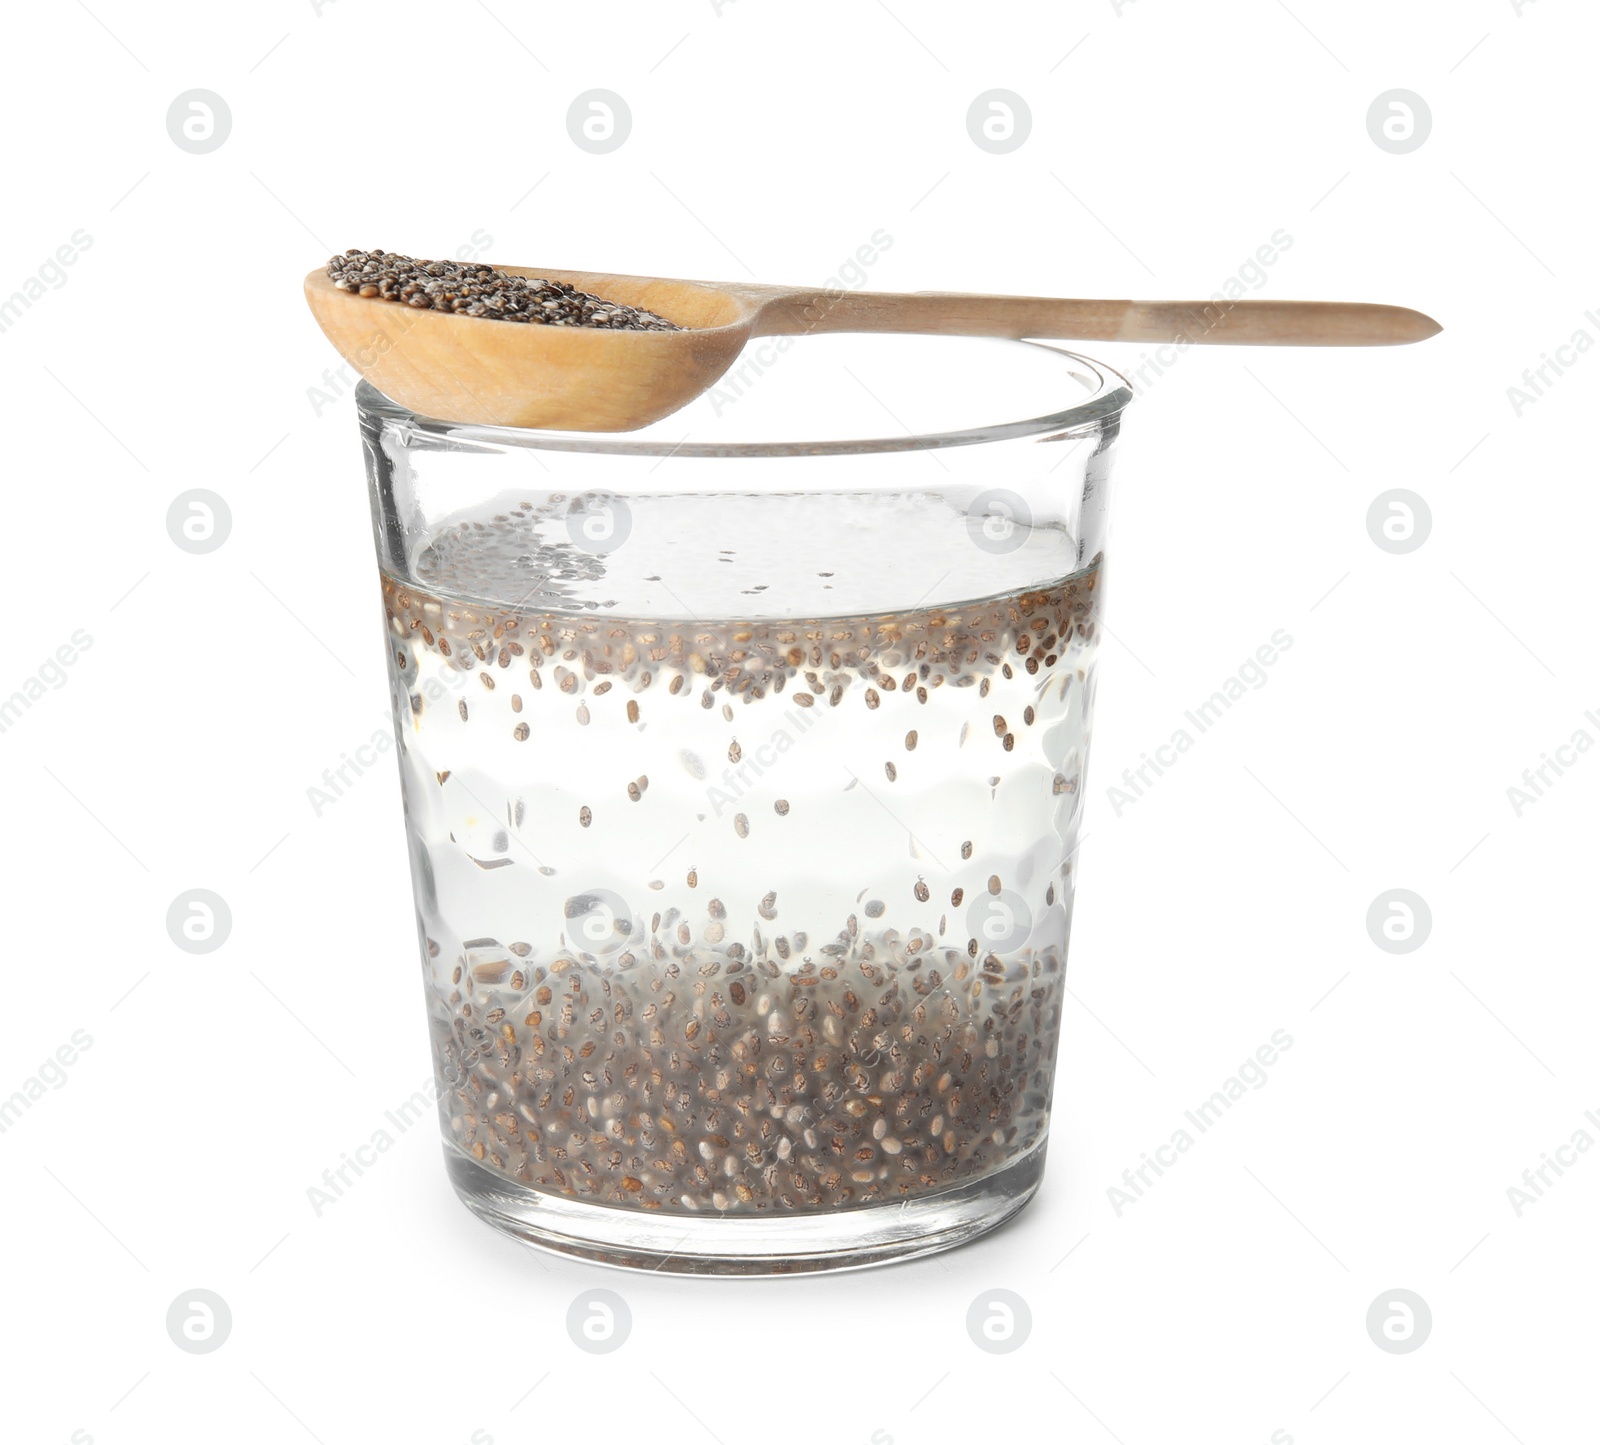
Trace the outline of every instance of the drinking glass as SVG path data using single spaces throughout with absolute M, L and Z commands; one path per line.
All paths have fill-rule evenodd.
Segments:
M 567 433 L 454 424 L 409 413 L 364 383 L 357 390 L 380 576 L 403 803 L 444 1152 L 453 1187 L 480 1218 L 525 1241 L 605 1263 L 688 1273 L 765 1274 L 857 1267 L 951 1247 L 999 1225 L 1032 1198 L 1044 1167 L 1061 1014 L 1105 572 L 1107 484 L 1129 387 L 1107 367 L 1051 345 L 979 339 L 828 335 L 765 342 L 692 407 L 634 434 Z

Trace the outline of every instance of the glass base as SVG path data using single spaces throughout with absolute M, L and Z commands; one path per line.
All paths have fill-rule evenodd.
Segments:
M 749 1217 L 667 1215 L 587 1203 L 517 1185 L 446 1143 L 446 1167 L 454 1188 L 467 1207 L 490 1225 L 528 1244 L 603 1265 L 664 1273 L 750 1277 L 855 1269 L 914 1258 L 954 1248 L 992 1230 L 1020 1211 L 1036 1192 L 1044 1170 L 1045 1142 L 1009 1165 L 975 1182 L 902 1201 L 825 1212 Z

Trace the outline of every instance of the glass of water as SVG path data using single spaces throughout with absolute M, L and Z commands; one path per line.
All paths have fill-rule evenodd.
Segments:
M 460 1196 L 481 1218 L 526 1241 L 602 1262 L 692 1273 L 768 1274 L 862 1266 L 950 1247 L 996 1226 L 1025 1205 L 1042 1179 L 1061 1014 L 1104 579 L 1107 485 L 1128 386 L 1108 368 L 1052 346 L 978 339 L 830 335 L 768 342 L 691 408 L 637 433 L 599 435 L 456 425 L 410 414 L 363 383 L 359 390 L 423 976 L 447 1168 Z

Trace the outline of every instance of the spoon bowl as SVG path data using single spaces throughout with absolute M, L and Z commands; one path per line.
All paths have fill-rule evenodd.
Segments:
M 502 266 L 508 274 L 561 281 L 611 301 L 650 310 L 677 323 L 684 330 L 650 332 L 506 322 L 363 298 L 337 288 L 321 268 L 305 278 L 305 294 L 315 318 L 335 347 L 377 390 L 420 414 L 471 424 L 600 431 L 634 430 L 673 413 L 710 387 L 732 364 L 751 334 L 758 307 L 731 289 L 663 279 Z

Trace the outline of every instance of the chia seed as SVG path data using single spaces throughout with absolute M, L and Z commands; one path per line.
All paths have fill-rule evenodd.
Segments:
M 339 289 L 362 297 L 487 319 L 521 323 L 636 331 L 677 331 L 684 328 L 654 313 L 591 295 L 559 281 L 515 276 L 483 264 L 419 260 L 392 252 L 353 248 L 328 260 L 327 275 Z

